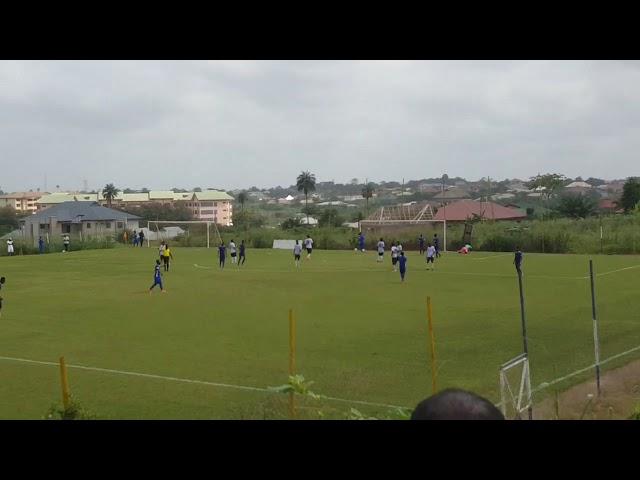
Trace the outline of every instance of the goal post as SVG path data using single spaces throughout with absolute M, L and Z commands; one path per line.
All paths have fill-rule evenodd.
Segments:
M 501 407 L 503 415 L 507 418 L 522 419 L 521 415 L 532 407 L 532 395 L 528 354 L 523 353 L 500 366 L 500 379 Z
M 215 242 L 219 243 L 223 241 L 216 222 L 207 221 L 191 221 L 149 220 L 145 229 L 143 228 L 148 247 L 157 246 L 163 241 L 168 242 L 172 242 L 181 246 L 190 246 L 211 248 L 211 244 Z

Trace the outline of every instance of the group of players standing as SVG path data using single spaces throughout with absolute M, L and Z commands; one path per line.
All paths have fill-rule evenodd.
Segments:
M 426 253 L 426 257 L 427 269 L 435 270 L 435 259 L 440 256 L 440 248 L 439 239 L 435 233 L 433 239 L 433 245 L 431 242 L 427 243 L 423 235 L 421 233 L 418 239 L 419 250 L 421 255 Z M 391 259 L 394 272 L 400 271 L 401 281 L 405 281 L 407 258 L 405 255 L 401 241 L 393 241 L 390 248 L 391 254 Z M 384 262 L 385 244 L 383 238 L 380 238 L 377 244 L 378 257 L 377 262 Z M 358 248 L 355 250 L 365 251 L 365 237 L 361 231 L 358 237 Z

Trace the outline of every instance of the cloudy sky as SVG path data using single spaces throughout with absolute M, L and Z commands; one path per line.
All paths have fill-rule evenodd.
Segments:
M 0 61 L 0 188 L 6 191 L 43 188 L 46 174 L 48 189 L 81 189 L 85 179 L 91 189 L 112 182 L 122 188 L 235 188 L 289 186 L 302 169 L 314 172 L 320 181 L 348 182 L 352 177 L 381 181 L 435 177 L 444 174 L 469 178 L 522 178 L 549 171 L 584 177 L 618 178 L 640 174 L 640 64 L 636 62 L 526 61 L 236 61 Z

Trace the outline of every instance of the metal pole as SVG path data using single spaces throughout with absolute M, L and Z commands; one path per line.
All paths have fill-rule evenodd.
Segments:
M 600 216 L 600 252 L 602 255 L 603 251 L 603 231 L 602 220 L 602 216 Z
M 444 225 L 444 236 L 443 240 L 444 244 L 444 251 L 446 254 L 447 250 L 447 236 L 446 238 L 447 230 L 446 218 L 445 216 Z M 446 211 L 445 214 L 446 216 Z
M 207 222 L 207 249 L 211 248 L 210 247 L 210 222 Z
M 593 334 L 594 339 L 595 361 L 597 391 L 599 397 L 601 393 L 600 376 L 600 359 L 599 348 L 598 325 L 596 312 L 595 293 L 594 281 L 593 264 L 592 260 L 589 261 L 590 275 L 591 297 L 592 304 Z
M 526 323 L 525 309 L 523 288 L 522 279 L 522 274 L 521 270 L 517 270 L 519 287 L 520 302 L 521 316 L 522 327 L 523 345 L 523 350 L 528 360 L 528 341 Z M 528 412 L 529 420 L 533 420 L 532 409 L 531 403 L 528 408 Z

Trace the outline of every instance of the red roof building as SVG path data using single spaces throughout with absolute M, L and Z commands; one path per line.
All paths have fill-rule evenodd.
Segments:
M 461 221 L 467 221 L 477 217 L 483 218 L 489 220 L 521 220 L 527 217 L 526 213 L 517 209 L 505 207 L 496 203 L 490 202 L 481 202 L 470 200 L 461 200 L 439 208 L 433 220 Z

